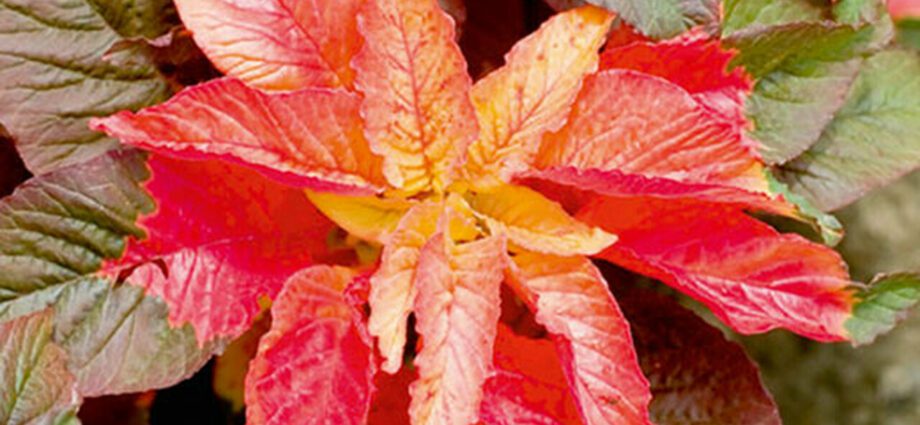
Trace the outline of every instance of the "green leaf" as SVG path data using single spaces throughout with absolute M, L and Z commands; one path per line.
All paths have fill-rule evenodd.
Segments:
M 897 34 L 897 42 L 904 46 L 910 47 L 914 49 L 920 49 L 920 20 L 914 19 L 907 19 L 898 22 L 896 26 Z
M 42 424 L 53 423 L 58 416 L 64 414 L 79 402 L 79 398 L 74 386 L 74 377 L 67 369 L 65 352 L 52 341 L 52 314 L 49 310 L 30 315 L 0 325 L 0 361 L 0 423 L 11 425 Z
M 753 137 L 762 143 L 761 153 L 767 164 L 780 164 L 795 158 L 817 141 L 824 129 L 834 117 L 834 113 L 842 106 L 863 60 L 856 58 L 843 61 L 802 60 L 790 62 L 768 74 L 758 81 L 753 92 L 746 101 L 745 112 L 754 125 Z
M 547 2 L 557 10 L 562 10 L 588 3 L 603 7 L 616 12 L 624 19 L 650 38 L 661 39 L 673 37 L 691 28 L 701 25 L 705 27 L 714 27 L 719 21 L 719 1 L 715 0 L 547 0 Z
M 871 343 L 880 335 L 888 332 L 900 321 L 904 319 L 910 308 L 920 302 L 920 274 L 914 273 L 901 273 L 889 275 L 881 275 L 875 278 L 869 287 L 856 295 L 858 300 L 853 308 L 852 316 L 844 324 L 854 345 L 862 345 Z
M 0 280 L 0 320 L 10 320 L 51 306 L 55 309 L 54 340 L 68 352 L 70 369 L 76 374 L 81 395 L 92 396 L 144 390 L 173 384 L 197 370 L 220 345 L 218 341 L 199 347 L 190 325 L 175 330 L 168 325 L 166 306 L 158 299 L 145 296 L 142 289 L 128 285 L 113 286 L 114 282 L 95 276 L 103 261 L 122 256 L 127 235 L 142 237 L 143 233 L 134 223 L 139 214 L 152 211 L 153 203 L 138 186 L 148 175 L 143 155 L 133 151 L 115 151 L 87 162 L 35 178 L 22 186 L 12 195 L 0 201 Z
M 835 246 L 840 242 L 844 234 L 843 226 L 833 215 L 825 213 L 817 208 L 805 198 L 791 191 L 787 185 L 779 181 L 771 172 L 766 171 L 766 178 L 770 188 L 770 192 L 782 195 L 786 200 L 796 206 L 796 218 L 809 225 L 820 234 L 822 241 L 829 246 Z
M 755 25 L 762 27 L 812 21 L 820 21 L 828 18 L 828 11 L 825 5 L 818 1 L 800 0 L 726 0 L 723 5 L 722 35 L 727 36 L 744 28 Z
M 152 39 L 167 32 L 171 28 L 180 22 L 172 0 L 86 0 L 104 19 L 108 25 L 124 38 L 141 37 Z
M 87 122 L 91 117 L 108 115 L 124 109 L 135 109 L 164 100 L 170 93 L 170 87 L 148 58 L 135 51 L 120 51 L 107 55 L 108 50 L 123 38 L 97 11 L 119 23 L 118 28 L 127 33 L 138 32 L 143 33 L 145 28 L 125 17 L 138 2 L 95 1 L 96 9 L 85 0 L 34 1 L 30 0 L 0 0 L 0 121 L 13 136 L 28 168 L 37 175 L 89 159 L 117 146 L 117 141 L 88 129 Z M 117 5 L 123 5 L 124 9 L 113 9 Z
M 890 182 L 920 165 L 920 61 L 920 57 L 914 52 L 892 49 L 876 54 L 865 60 L 844 103 L 824 130 L 816 143 L 800 156 L 781 167 L 779 177 L 788 183 L 792 190 L 803 195 L 824 211 L 834 210 L 851 202 L 872 189 Z

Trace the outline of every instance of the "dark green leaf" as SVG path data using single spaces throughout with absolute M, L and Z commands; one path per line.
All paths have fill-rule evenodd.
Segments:
M 912 273 L 902 273 L 890 275 L 882 275 L 875 278 L 868 288 L 857 294 L 858 301 L 853 308 L 852 316 L 844 323 L 854 345 L 863 345 L 873 342 L 877 336 L 889 332 L 897 323 L 905 318 L 911 308 L 920 302 L 920 274 Z
M 816 143 L 799 157 L 782 166 L 780 177 L 787 182 L 793 190 L 809 198 L 818 208 L 827 211 L 836 209 L 849 203 L 872 189 L 888 183 L 920 165 L 920 73 L 920 58 L 915 52 L 893 49 L 876 54 L 865 60 L 843 106 L 837 112 Z
M 168 84 L 147 58 L 132 51 L 123 51 L 106 56 L 110 47 L 123 39 L 86 0 L 35 1 L 31 0 L 0 0 L 0 121 L 13 136 L 28 168 L 36 175 L 89 159 L 117 146 L 117 142 L 87 128 L 87 121 L 94 116 L 108 115 L 124 109 L 134 109 L 162 101 L 171 92 Z M 138 2 L 97 2 L 97 6 L 121 4 L 129 6 Z
M 151 39 L 163 34 L 179 22 L 172 0 L 87 0 L 92 7 L 104 18 L 108 25 L 120 35 L 127 38 L 134 37 L 142 37 Z
M 65 352 L 52 341 L 52 313 L 46 310 L 32 315 L 23 317 L 0 325 L 0 408 L 0 423 L 8 425 L 18 425 L 55 423 L 59 415 L 64 415 L 80 401 L 74 385 L 74 376 L 66 369 L 67 358 Z
M 906 19 L 897 23 L 897 41 L 902 45 L 916 49 L 920 49 L 920 20 L 914 19 Z
M 604 7 L 618 13 L 621 17 L 634 26 L 644 34 L 656 39 L 670 38 L 696 26 L 712 27 L 716 25 L 719 19 L 719 1 L 715 0 L 547 0 L 548 3 L 558 10 L 566 9 L 588 3 Z

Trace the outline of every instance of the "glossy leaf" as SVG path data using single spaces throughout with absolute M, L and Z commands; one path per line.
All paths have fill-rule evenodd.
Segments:
M 487 425 L 580 425 L 579 414 L 571 396 L 553 342 L 546 339 L 531 339 L 516 335 L 507 325 L 499 324 L 496 342 L 494 362 L 495 372 L 486 383 L 484 389 L 485 394 L 480 412 L 481 421 Z
M 628 325 L 600 273 L 587 259 L 579 257 L 556 257 L 526 253 L 514 256 L 515 272 L 515 289 L 534 311 L 537 320 L 553 335 L 564 371 L 583 421 L 588 424 L 649 423 L 648 406 L 651 400 L 648 383 L 640 370 Z
M 532 251 L 565 256 L 572 255 L 591 255 L 599 252 L 616 241 L 616 236 L 605 232 L 596 227 L 588 226 L 574 219 L 558 204 L 545 198 L 538 192 L 523 186 L 511 185 L 504 185 L 490 190 L 472 193 L 466 196 L 473 211 L 485 220 L 493 234 L 504 234 L 513 245 Z
M 554 16 L 535 32 L 516 44 L 506 57 L 506 65 L 476 82 L 472 94 L 481 131 L 479 139 L 470 146 L 467 171 L 475 178 L 485 179 L 484 184 L 491 184 L 487 176 L 506 177 L 508 171 L 519 171 L 522 166 L 529 163 L 539 147 L 540 139 L 545 132 L 555 130 L 562 126 L 580 88 L 585 75 L 595 71 L 598 59 L 597 51 L 603 42 L 613 16 L 600 8 L 586 6 Z
M 129 275 L 131 282 L 162 298 L 170 307 L 170 322 L 178 326 L 187 322 L 192 324 L 201 343 L 217 337 L 235 337 L 247 329 L 260 309 L 258 301 L 261 296 L 274 297 L 290 274 L 314 262 L 333 259 L 325 244 L 326 236 L 333 226 L 311 204 L 302 190 L 277 184 L 246 168 L 216 161 L 181 161 L 153 155 L 149 163 L 152 177 L 143 185 L 157 201 L 157 210 L 141 219 L 139 223 L 147 232 L 147 238 L 134 238 L 122 258 L 105 264 L 105 273 L 112 276 Z
M 355 59 L 354 65 L 358 73 L 357 88 L 365 95 L 361 110 L 366 122 L 366 133 L 373 150 L 384 157 L 384 173 L 391 184 L 409 193 L 433 189 L 441 192 L 451 183 L 454 166 L 463 160 L 465 147 L 477 134 L 476 122 L 468 91 L 472 83 L 467 73 L 465 61 L 456 42 L 452 21 L 434 0 L 368 0 L 362 9 L 359 19 L 359 29 L 365 40 L 365 46 Z
M 448 234 L 438 233 L 422 248 L 415 282 L 418 292 L 415 307 L 416 327 L 422 341 L 422 347 L 414 361 L 420 377 L 410 387 L 411 401 L 409 409 L 413 424 L 465 425 L 477 421 L 483 394 L 483 385 L 492 372 L 492 355 L 497 323 L 500 313 L 500 288 L 505 267 L 505 242 L 501 237 L 493 236 L 472 242 L 455 245 Z
M 681 202 L 648 198 L 616 198 L 608 197 L 585 208 L 577 217 L 589 223 L 596 223 L 620 236 L 620 241 L 598 256 L 640 273 L 662 280 L 705 304 L 715 315 L 737 331 L 746 334 L 763 332 L 780 327 L 820 341 L 837 341 L 847 338 L 842 324 L 850 314 L 852 301 L 851 284 L 844 263 L 836 252 L 793 234 L 782 234 L 735 208 L 687 200 Z
M 920 143 L 915 135 L 920 131 L 920 122 L 916 118 L 920 113 L 920 59 L 915 52 L 888 49 L 865 60 L 842 107 L 838 110 L 815 144 L 799 157 L 783 166 L 781 177 L 788 182 L 793 190 L 807 197 L 823 210 L 833 210 L 851 202 L 872 189 L 892 181 L 920 165 Z
M 435 232 L 438 220 L 443 212 L 443 206 L 434 202 L 426 202 L 417 205 L 407 212 L 401 220 L 383 251 L 380 266 L 371 278 L 370 283 L 369 305 L 371 310 L 368 326 L 370 334 L 376 337 L 379 350 L 385 360 L 381 368 L 391 374 L 398 371 L 403 361 L 403 352 L 406 342 L 407 320 L 416 301 L 417 291 L 416 283 L 418 263 L 421 250 Z
M 80 399 L 74 387 L 74 377 L 67 369 L 67 358 L 65 352 L 51 340 L 53 317 L 51 311 L 45 311 L 0 324 L 0 341 L 4 341 L 0 348 L 0 422 L 12 425 L 35 425 L 53 423 L 58 417 L 77 404 Z
M 246 382 L 247 423 L 254 425 L 296 424 L 364 424 L 370 407 L 373 376 L 372 348 L 357 327 L 354 311 L 343 296 L 343 292 L 355 275 L 345 268 L 318 266 L 299 272 L 288 281 L 272 308 L 272 327 L 260 342 L 257 356 L 251 363 Z
M 238 78 L 255 87 L 276 90 L 293 90 L 311 87 L 349 87 L 353 84 L 354 73 L 348 64 L 360 47 L 361 41 L 356 29 L 356 14 L 362 2 L 357 0 L 312 0 L 306 1 L 284 0 L 251 1 L 213 0 L 176 0 L 176 4 L 183 22 L 193 33 L 197 43 L 220 70 L 230 76 Z
M 644 374 L 648 377 L 653 395 L 650 411 L 653 422 L 660 425 L 676 425 L 692 423 L 735 425 L 778 425 L 782 423 L 777 407 L 761 380 L 757 365 L 750 359 L 738 343 L 727 340 L 720 330 L 710 325 L 672 299 L 628 284 L 619 284 L 612 287 L 632 330 L 637 351 Z
M 128 144 L 186 159 L 214 158 L 250 166 L 284 183 L 313 189 L 350 193 L 367 194 L 382 188 L 383 180 L 379 173 L 380 159 L 372 154 L 361 134 L 362 122 L 358 112 L 360 100 L 358 96 L 338 90 L 311 89 L 281 94 L 268 94 L 248 87 L 238 80 L 227 78 L 189 88 L 162 104 L 134 113 L 122 112 L 107 118 L 92 120 L 92 126 Z

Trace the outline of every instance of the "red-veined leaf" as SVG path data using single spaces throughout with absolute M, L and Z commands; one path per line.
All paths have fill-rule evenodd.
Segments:
M 538 149 L 541 136 L 562 126 L 585 76 L 597 69 L 598 51 L 603 42 L 613 16 L 601 8 L 586 6 L 581 8 L 558 14 L 545 23 L 540 29 L 515 45 L 506 57 L 506 65 L 478 81 L 473 88 L 472 95 L 481 129 L 480 138 L 471 145 L 468 154 L 468 171 L 473 177 L 487 179 L 483 184 L 491 184 L 489 176 L 504 176 L 508 167 L 514 170 L 529 162 Z
M 414 283 L 421 249 L 435 232 L 438 221 L 444 209 L 443 204 L 432 202 L 425 202 L 415 206 L 403 217 L 383 251 L 380 267 L 371 278 L 369 301 L 371 311 L 368 326 L 369 332 L 377 338 L 378 348 L 384 359 L 382 370 L 392 374 L 398 371 L 403 361 L 403 352 L 406 341 L 407 321 L 415 302 L 417 291 Z
M 238 80 L 225 78 L 186 89 L 165 103 L 135 113 L 124 111 L 107 118 L 92 120 L 91 126 L 128 144 L 187 159 L 216 158 L 252 167 L 287 184 L 328 191 L 365 194 L 381 189 L 383 184 L 378 157 L 371 152 L 361 134 L 362 122 L 358 112 L 360 100 L 357 95 L 338 90 L 308 89 L 289 93 L 267 94 L 248 87 Z
M 454 39 L 453 21 L 440 8 L 435 0 L 367 0 L 359 16 L 359 30 L 365 38 L 365 46 L 355 58 L 355 67 L 358 72 L 356 87 L 365 94 L 361 112 L 367 123 L 366 134 L 375 152 L 384 156 L 384 174 L 392 185 L 411 193 L 430 189 L 443 190 L 450 183 L 455 165 L 462 160 L 466 146 L 476 136 L 477 126 L 469 94 L 471 80 L 467 73 L 466 63 Z
M 845 339 L 843 322 L 850 314 L 852 293 L 846 289 L 851 285 L 844 263 L 835 251 L 793 234 L 781 234 L 734 207 L 687 200 L 664 200 L 645 197 L 625 198 L 608 197 L 592 202 L 576 217 L 618 233 L 620 240 L 598 256 L 636 271 L 660 279 L 702 302 L 731 327 L 741 333 L 757 333 L 780 327 L 822 341 Z
M 315 256 L 325 254 L 325 236 L 334 226 L 313 208 L 302 191 L 277 184 L 253 171 L 239 166 L 213 161 L 181 161 L 153 155 L 148 163 L 153 175 L 144 186 L 158 203 L 156 211 L 140 219 L 139 223 L 147 232 L 147 238 L 131 240 L 123 257 L 104 266 L 104 272 L 113 275 L 130 272 L 130 282 L 145 287 L 149 292 L 162 298 L 170 307 L 170 321 L 176 325 L 191 322 L 201 343 L 218 336 L 237 336 L 249 327 L 252 319 L 259 311 L 258 298 L 263 295 L 273 297 L 292 273 L 313 262 Z
M 351 59 L 360 47 L 361 41 L 356 29 L 356 13 L 362 2 L 358 0 L 244 0 L 176 0 L 176 6 L 186 27 L 192 31 L 196 42 L 220 70 L 231 76 L 239 78 L 256 87 L 268 89 L 291 90 L 317 86 L 328 87 L 350 87 L 355 75 L 349 65 Z
M 445 233 L 438 233 L 423 247 L 419 260 L 416 282 L 418 293 L 415 305 L 416 327 L 422 339 L 422 348 L 415 360 L 420 378 L 409 387 L 411 396 L 410 413 L 413 424 L 450 425 L 467 425 L 477 421 L 483 393 L 483 385 L 491 372 L 493 347 L 500 310 L 500 288 L 506 263 L 505 241 L 496 236 L 456 245 Z
M 353 308 L 342 294 L 355 275 L 347 268 L 318 266 L 299 272 L 288 281 L 272 308 L 272 325 L 270 330 L 261 340 L 256 358 L 251 362 L 246 382 L 247 421 L 252 425 L 330 424 L 363 425 L 366 421 L 370 405 L 374 374 L 373 353 L 369 340 L 363 337 Z
M 527 253 L 515 256 L 514 288 L 535 312 L 536 320 L 545 326 L 554 337 L 565 374 L 583 420 L 587 424 L 649 424 L 648 407 L 651 398 L 648 382 L 641 372 L 628 325 L 600 273 L 587 258 L 579 257 L 558 257 Z
M 531 339 L 517 335 L 505 325 L 500 324 L 496 341 L 494 359 L 495 373 L 487 382 L 484 388 L 485 395 L 480 412 L 481 421 L 487 425 L 581 425 L 577 408 L 573 401 L 553 343 L 544 339 Z

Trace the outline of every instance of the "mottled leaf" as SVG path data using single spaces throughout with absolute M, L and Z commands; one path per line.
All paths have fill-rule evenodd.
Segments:
M 544 24 L 537 31 L 516 44 L 506 57 L 506 65 L 476 82 L 472 94 L 480 127 L 480 138 L 469 147 L 467 171 L 473 178 L 484 180 L 480 185 L 495 184 L 488 177 L 506 177 L 509 171 L 517 171 L 530 162 L 539 147 L 540 139 L 545 132 L 556 130 L 563 125 L 585 76 L 596 70 L 598 59 L 597 51 L 603 42 L 613 16 L 600 8 L 587 6 L 556 15 Z
M 345 300 L 343 292 L 355 275 L 348 269 L 323 266 L 318 266 L 301 271 L 290 279 L 272 307 L 272 327 L 260 342 L 256 358 L 251 362 L 246 384 L 247 423 L 254 425 L 320 424 L 365 424 L 370 406 L 374 371 L 372 346 L 358 327 L 354 310 Z
M 477 127 L 469 92 L 472 82 L 467 73 L 466 63 L 456 42 L 451 18 L 432 0 L 368 0 L 362 9 L 359 19 L 359 28 L 366 44 L 355 59 L 354 65 L 358 73 L 357 88 L 365 95 L 361 110 L 366 123 L 366 133 L 373 150 L 384 157 L 384 173 L 391 184 L 409 193 L 433 189 L 442 192 L 452 181 L 455 166 L 462 161 L 467 144 L 476 137 Z
M 419 260 L 416 282 L 418 293 L 415 305 L 416 328 L 422 340 L 422 347 L 414 361 L 420 377 L 409 388 L 412 399 L 409 410 L 413 425 L 466 425 L 477 421 L 483 394 L 483 386 L 492 371 L 492 356 L 497 323 L 500 313 L 500 288 L 506 263 L 504 238 L 496 236 L 456 245 L 447 234 L 438 233 L 423 247 Z
M 55 423 L 59 415 L 66 415 L 67 410 L 78 404 L 80 399 L 74 387 L 74 378 L 67 368 L 67 354 L 52 341 L 52 331 L 53 313 L 48 310 L 0 324 L 0 388 L 0 422 L 10 425 L 39 425 Z

